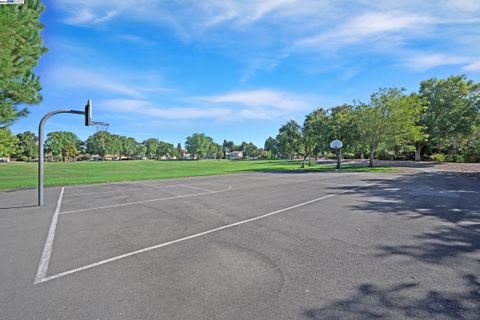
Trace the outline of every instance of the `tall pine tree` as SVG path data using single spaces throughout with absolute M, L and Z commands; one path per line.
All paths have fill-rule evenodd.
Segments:
M 11 125 L 17 119 L 28 114 L 27 108 L 18 107 L 23 104 L 36 104 L 41 102 L 42 98 L 40 91 L 41 89 L 39 77 L 34 74 L 32 70 L 38 63 L 40 56 L 47 51 L 39 32 L 43 29 L 43 24 L 39 22 L 39 18 L 44 9 L 44 7 L 40 0 L 25 0 L 24 5 L 0 5 L 0 52 L 0 128 Z

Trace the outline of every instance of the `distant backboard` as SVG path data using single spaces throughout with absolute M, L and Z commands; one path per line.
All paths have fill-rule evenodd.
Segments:
M 89 100 L 88 98 L 87 103 L 85 106 L 85 126 L 90 126 L 91 124 L 92 108 L 92 104 L 90 98 Z
M 339 140 L 334 140 L 330 143 L 330 147 L 333 149 L 339 149 L 343 147 L 343 142 Z

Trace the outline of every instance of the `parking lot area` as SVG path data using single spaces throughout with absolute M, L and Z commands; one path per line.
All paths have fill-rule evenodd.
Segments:
M 23 190 L 0 193 L 0 319 L 373 319 L 479 319 L 480 308 L 480 180 L 459 175 L 429 172 L 403 174 L 397 173 L 331 173 L 255 173 L 46 188 L 46 207 L 36 207 L 35 190 Z

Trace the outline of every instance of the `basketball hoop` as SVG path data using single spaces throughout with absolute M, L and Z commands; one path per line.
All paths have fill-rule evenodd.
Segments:
M 108 131 L 108 128 L 110 124 L 105 122 L 94 122 L 93 120 L 90 124 L 90 125 L 94 125 L 96 128 L 96 132 L 104 131 Z

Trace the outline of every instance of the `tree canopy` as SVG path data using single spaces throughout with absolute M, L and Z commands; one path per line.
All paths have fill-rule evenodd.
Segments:
M 54 159 L 58 159 L 62 157 L 64 161 L 71 157 L 75 156 L 83 146 L 83 142 L 72 132 L 60 131 L 55 132 L 51 132 L 47 134 L 47 138 L 45 141 L 45 146 L 46 152 L 50 154 Z
M 0 127 L 10 125 L 17 119 L 28 114 L 28 108 L 23 108 L 19 109 L 19 105 L 26 104 L 36 104 L 42 101 L 39 77 L 34 74 L 32 70 L 38 63 L 40 56 L 47 51 L 40 34 L 44 26 L 40 23 L 39 18 L 44 9 L 44 7 L 39 0 L 25 0 L 24 4 L 19 6 L 15 5 L 0 5 L 0 115 Z
M 29 131 L 17 134 L 17 138 L 16 149 L 14 155 L 19 160 L 29 161 L 37 158 L 38 154 L 38 139 L 35 134 Z
M 475 131 L 475 126 L 478 121 L 478 115 L 480 108 L 480 84 L 467 79 L 464 75 L 460 76 L 451 76 L 446 79 L 440 79 L 434 78 L 427 80 L 421 82 L 419 95 L 424 99 L 426 110 L 420 116 L 419 124 L 423 126 L 423 134 L 417 141 L 417 158 L 419 159 L 422 148 L 428 145 L 438 150 L 443 151 L 453 148 L 458 150 L 462 139 L 465 139 Z
M 406 141 L 414 141 L 420 134 L 422 128 L 418 125 L 418 121 L 422 108 L 421 102 L 413 95 L 405 95 L 403 89 L 390 88 L 388 89 L 382 89 L 371 95 L 370 104 L 360 104 L 357 109 L 356 122 L 358 126 L 359 134 L 360 139 L 367 145 L 370 156 L 370 161 L 369 165 L 373 166 L 374 153 L 380 145 L 385 145 L 399 143 Z
M 10 157 L 15 151 L 15 146 L 18 140 L 16 136 L 12 134 L 12 132 L 7 128 L 0 128 L 0 157 Z
M 208 155 L 213 143 L 214 143 L 213 138 L 209 137 L 202 133 L 195 133 L 186 138 L 185 147 L 190 154 L 191 154 L 192 158 L 205 159 Z

